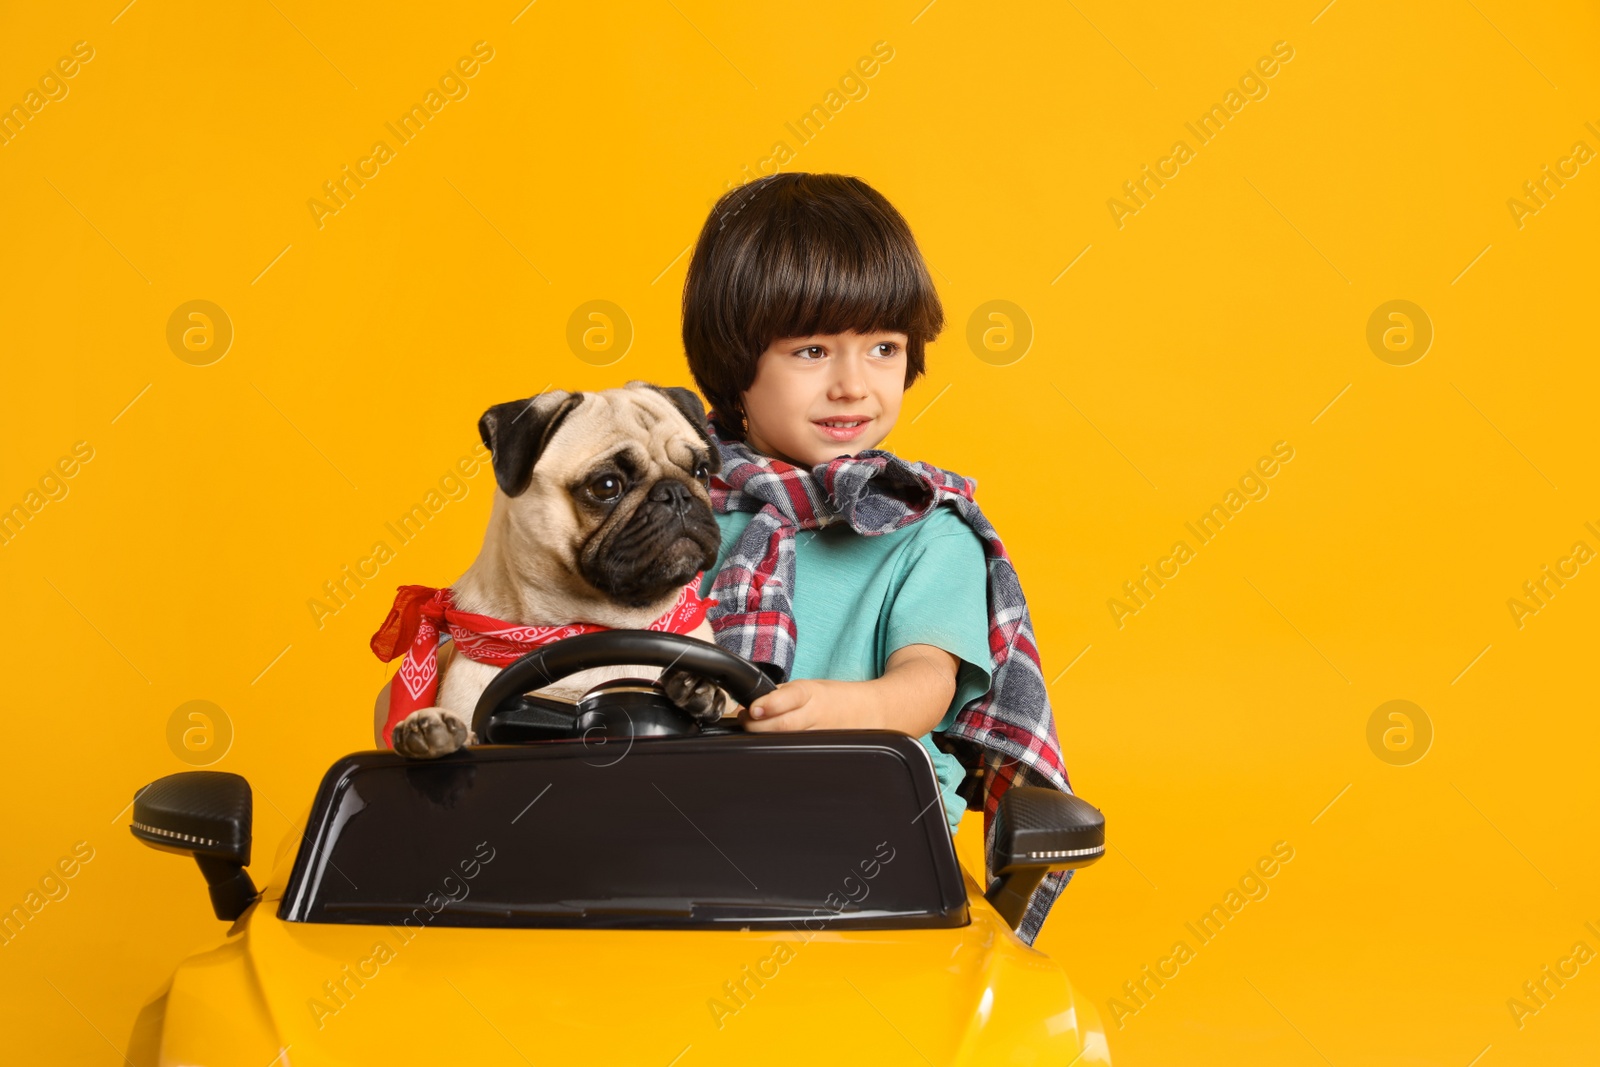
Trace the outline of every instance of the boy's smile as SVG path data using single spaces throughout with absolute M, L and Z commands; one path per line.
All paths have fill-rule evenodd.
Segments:
M 872 420 L 867 416 L 855 414 L 838 419 L 813 420 L 813 424 L 821 428 L 826 435 L 836 441 L 847 441 L 852 440 L 861 434 L 865 425 Z
M 777 339 L 760 355 L 753 385 L 741 394 L 750 446 L 761 453 L 804 467 L 812 467 L 838 457 L 875 447 L 887 437 L 899 415 L 905 387 L 907 334 L 897 331 L 850 332 Z

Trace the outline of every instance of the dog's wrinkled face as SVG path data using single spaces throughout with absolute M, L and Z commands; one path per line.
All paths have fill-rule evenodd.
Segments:
M 720 539 L 706 484 L 721 458 L 706 434 L 704 410 L 697 396 L 685 389 L 630 382 L 625 387 L 588 393 L 551 392 L 489 408 L 480 421 L 480 434 L 492 453 L 496 480 L 505 499 L 496 503 L 507 508 L 512 553 L 524 559 L 549 558 L 615 603 L 634 608 L 655 604 L 677 593 L 696 573 L 715 565 Z

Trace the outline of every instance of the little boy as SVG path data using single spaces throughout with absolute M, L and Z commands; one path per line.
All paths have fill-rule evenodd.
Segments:
M 683 297 L 683 337 L 691 374 L 711 406 L 711 425 L 724 459 L 711 491 L 722 537 L 717 563 L 705 575 L 700 594 L 720 600 L 708 615 L 721 648 L 777 666 L 787 680 L 742 713 L 750 732 L 861 727 L 895 729 L 919 738 L 932 758 L 952 833 L 973 796 L 989 828 L 1000 794 L 1013 783 L 1043 784 L 1069 791 L 1020 586 L 998 538 L 971 499 L 974 482 L 926 464 L 910 464 L 878 448 L 898 419 L 905 390 L 924 371 L 924 348 L 943 328 L 943 309 L 908 225 L 888 201 L 857 178 L 789 172 L 758 180 L 722 196 L 699 234 Z M 1049 875 L 1034 894 L 1018 934 L 1029 944 L 1071 871 Z M 966 761 L 935 744 L 935 732 Z

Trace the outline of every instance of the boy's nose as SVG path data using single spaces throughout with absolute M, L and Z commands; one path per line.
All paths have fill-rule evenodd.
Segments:
M 833 399 L 858 398 L 866 395 L 866 380 L 859 358 L 846 356 L 833 362 L 834 374 L 830 385 L 829 396 Z

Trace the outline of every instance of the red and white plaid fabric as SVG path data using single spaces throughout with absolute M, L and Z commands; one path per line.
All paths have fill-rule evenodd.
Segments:
M 455 609 L 451 589 L 413 585 L 400 587 L 389 615 L 371 639 L 371 649 L 385 663 L 404 653 L 405 658 L 391 685 L 389 711 L 382 735 L 392 748 L 391 729 L 413 711 L 435 706 L 439 682 L 438 647 L 442 632 L 447 629 L 459 652 L 472 660 L 504 667 L 532 650 L 568 637 L 611 629 L 600 625 L 580 622 L 553 626 L 525 626 Z M 646 629 L 686 634 L 698 627 L 715 600 L 698 597 L 701 573 L 682 589 L 673 608 L 649 624 Z
M 900 529 L 947 505 L 952 506 L 982 541 L 987 559 L 991 689 L 962 708 L 944 737 L 965 741 L 963 760 L 970 773 L 981 764 L 986 857 L 990 873 L 996 869 L 993 828 L 1000 798 L 1013 784 L 1043 785 L 1071 793 L 1027 607 L 1018 576 L 1000 539 L 973 499 L 976 482 L 924 462 L 908 462 L 885 450 L 869 449 L 806 469 L 758 453 L 742 442 L 727 440 L 714 412 L 710 429 L 722 455 L 722 468 L 711 480 L 712 507 L 719 513 L 747 511 L 756 513 L 718 571 L 711 592 L 719 604 L 707 614 L 720 647 L 752 660 L 775 665 L 788 680 L 798 637 L 792 611 L 795 534 L 844 521 L 857 533 L 870 537 Z M 1017 934 L 1031 945 L 1053 902 L 1074 872 L 1049 873 L 1031 898 Z

